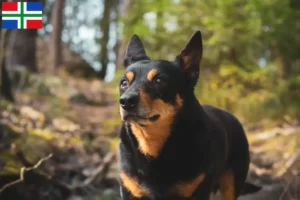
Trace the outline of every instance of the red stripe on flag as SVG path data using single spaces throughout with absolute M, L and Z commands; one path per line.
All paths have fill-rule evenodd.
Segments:
M 27 25 L 27 29 L 41 29 L 42 27 L 42 20 L 26 20 Z
M 18 2 L 2 2 L 2 11 L 18 11 Z

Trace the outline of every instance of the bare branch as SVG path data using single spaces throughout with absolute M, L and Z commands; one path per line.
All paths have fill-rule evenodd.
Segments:
M 297 150 L 292 154 L 283 167 L 276 175 L 276 177 L 280 177 L 284 175 L 291 167 L 299 158 L 300 160 L 300 149 Z
M 49 154 L 48 156 L 41 159 L 37 162 L 34 166 L 26 168 L 27 167 L 22 167 L 20 171 L 20 178 L 17 180 L 9 183 L 5 185 L 0 189 L 0 193 L 2 193 L 6 188 L 7 190 L 7 188 L 22 182 L 24 181 L 24 173 L 27 171 L 31 171 L 36 169 L 39 168 L 42 163 L 46 161 L 52 157 L 52 154 Z

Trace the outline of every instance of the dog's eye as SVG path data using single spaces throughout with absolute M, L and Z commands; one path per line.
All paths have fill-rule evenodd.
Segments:
M 126 88 L 128 85 L 128 81 L 126 80 L 122 80 L 121 82 L 121 86 L 120 84 L 121 88 Z
M 154 84 L 157 86 L 161 87 L 165 85 L 165 81 L 164 80 L 160 78 L 157 78 L 154 80 Z

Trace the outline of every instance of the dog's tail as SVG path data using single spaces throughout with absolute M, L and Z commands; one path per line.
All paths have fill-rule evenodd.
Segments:
M 257 192 L 261 190 L 263 188 L 261 187 L 248 182 L 245 182 L 243 191 L 242 191 L 241 195 L 245 195 Z

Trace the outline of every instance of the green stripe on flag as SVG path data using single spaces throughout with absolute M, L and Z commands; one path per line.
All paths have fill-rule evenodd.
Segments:
M 23 18 L 24 10 L 24 2 L 19 3 L 21 4 L 21 10 L 20 15 L 21 13 L 20 17 L 21 23 L 21 29 L 24 29 L 24 16 Z
M 44 15 L 40 14 L 24 14 L 21 16 L 28 17 L 41 17 Z M 6 17 L 20 17 L 20 14 L 4 14 L 1 16 Z

